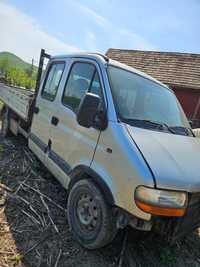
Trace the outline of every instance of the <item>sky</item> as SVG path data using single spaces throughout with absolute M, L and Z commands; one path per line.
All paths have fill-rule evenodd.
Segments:
M 0 0 L 0 51 L 8 51 L 14 53 L 30 63 L 33 57 L 37 64 L 39 56 L 40 49 L 44 48 L 51 54 L 64 54 L 81 51 L 95 51 L 104 53 L 110 48 L 136 49 L 143 50 L 170 51 L 183 52 L 200 53 L 200 0 L 152 0 L 73 0 Z

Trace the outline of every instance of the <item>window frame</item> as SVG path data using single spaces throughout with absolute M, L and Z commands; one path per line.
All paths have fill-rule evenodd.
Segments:
M 102 85 L 101 78 L 99 71 L 95 63 L 88 60 L 76 60 L 78 61 L 73 61 L 68 72 L 67 77 L 63 90 L 61 100 L 61 102 L 63 106 L 68 108 L 75 114 L 77 114 L 77 112 L 70 106 L 64 103 L 64 96 L 66 87 L 69 80 L 72 69 L 74 65 L 78 63 L 85 64 L 89 64 L 94 66 L 95 67 L 94 72 L 92 76 L 92 77 L 88 90 L 86 90 L 86 92 L 90 92 L 89 91 L 91 87 L 91 83 L 93 80 L 95 76 L 95 72 L 97 72 L 99 77 L 100 86 L 101 90 L 102 98 L 103 105 L 105 106 L 104 96 L 103 89 Z M 80 104 L 79 105 L 80 107 Z
M 55 99 L 57 95 L 61 81 L 62 80 L 66 65 L 66 62 L 64 61 L 53 61 L 49 64 L 48 69 L 45 75 L 45 79 L 43 83 L 41 92 L 40 94 L 41 98 L 42 98 L 48 101 L 53 102 Z M 56 92 L 52 99 L 50 99 L 44 96 L 44 93 L 43 95 L 45 87 L 48 77 L 49 74 L 53 65 L 59 65 L 57 64 L 62 64 L 64 65 L 61 77 L 60 78 Z

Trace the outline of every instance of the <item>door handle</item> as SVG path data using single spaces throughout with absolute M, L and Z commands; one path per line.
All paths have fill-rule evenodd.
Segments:
M 53 116 L 51 120 L 51 124 L 55 125 L 56 127 L 59 122 L 59 119 L 57 117 Z
M 37 114 L 39 113 L 39 107 L 34 107 L 34 113 Z

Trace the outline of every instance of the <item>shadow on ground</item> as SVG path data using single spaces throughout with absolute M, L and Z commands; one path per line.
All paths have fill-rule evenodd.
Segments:
M 119 256 L 121 251 L 124 232 L 120 232 L 118 236 L 113 243 L 105 248 L 95 251 L 88 251 L 82 248 L 78 243 L 74 241 L 67 222 L 66 207 L 67 193 L 62 187 L 42 165 L 38 161 L 26 146 L 26 141 L 22 138 L 17 138 L 4 139 L 0 136 L 0 184 L 5 186 L 3 191 L 6 192 L 5 201 L 0 208 L 0 267 L 6 266 L 43 267 L 55 267 L 70 266 L 82 267 L 86 266 L 97 267 L 118 266 Z M 200 237 L 197 232 L 191 233 L 188 237 L 171 247 L 154 235 L 138 233 L 129 229 L 127 246 L 125 254 L 125 260 L 123 266 L 192 266 L 200 266 Z

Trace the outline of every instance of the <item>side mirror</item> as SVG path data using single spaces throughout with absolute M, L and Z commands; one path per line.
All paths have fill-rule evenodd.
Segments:
M 100 102 L 100 97 L 97 95 L 90 93 L 86 93 L 80 104 L 79 109 L 77 115 L 77 120 L 80 125 L 84 127 L 88 128 L 94 125 L 95 117 L 97 115 L 98 109 Z

